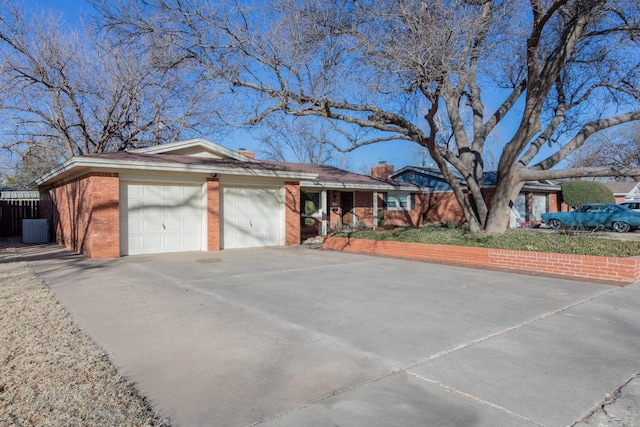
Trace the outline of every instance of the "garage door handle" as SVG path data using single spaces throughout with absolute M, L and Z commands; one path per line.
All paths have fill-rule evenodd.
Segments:
M 250 227 L 252 227 L 252 221 L 250 218 Z
M 161 222 L 163 230 L 167 229 L 166 228 L 165 220 L 162 220 L 162 224 Z

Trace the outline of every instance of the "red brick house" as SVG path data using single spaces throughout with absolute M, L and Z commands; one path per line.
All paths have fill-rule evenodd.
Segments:
M 416 185 L 356 174 L 330 167 L 255 160 L 252 153 L 231 150 L 203 139 L 194 139 L 124 152 L 106 153 L 74 157 L 36 181 L 43 202 L 42 217 L 50 220 L 56 242 L 92 258 L 110 258 L 127 255 L 200 250 L 205 251 L 262 246 L 295 245 L 300 243 L 300 218 L 303 213 L 303 198 L 315 200 L 317 211 L 312 216 L 318 219 L 321 233 L 334 228 L 376 227 L 378 209 L 386 208 L 411 224 L 419 205 L 422 189 Z
M 437 222 L 464 222 L 465 218 L 461 207 L 456 199 L 452 189 L 438 169 L 421 167 L 408 166 L 395 172 L 392 166 L 386 165 L 386 177 L 398 183 L 412 183 L 421 187 L 423 191 L 419 210 L 413 214 L 422 216 L 422 218 L 416 218 L 417 224 Z M 559 186 L 549 182 L 542 182 L 533 181 L 525 182 L 516 199 L 511 202 L 510 227 L 530 226 L 541 221 L 540 214 L 546 212 L 556 212 L 560 209 L 562 201 L 561 190 Z M 497 176 L 496 172 L 485 172 L 483 178 L 483 189 L 490 205 L 495 191 Z M 466 190 L 466 184 L 458 172 L 453 171 L 454 176 L 457 176 L 463 190 Z

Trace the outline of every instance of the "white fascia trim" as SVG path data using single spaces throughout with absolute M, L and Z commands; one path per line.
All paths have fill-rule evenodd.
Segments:
M 39 178 L 35 180 L 35 186 L 39 186 L 53 178 L 66 172 L 76 167 L 76 163 L 75 158 L 71 158 L 60 165 L 51 170 Z
M 278 171 L 244 168 L 230 168 L 212 166 L 192 165 L 177 164 L 172 162 L 164 163 L 155 162 L 151 163 L 135 161 L 109 160 L 97 158 L 72 158 L 37 180 L 35 184 L 40 185 L 75 168 L 102 168 L 116 171 L 121 169 L 134 170 L 166 172 L 182 172 L 212 174 L 239 175 L 261 177 L 272 177 L 285 179 L 306 180 L 317 178 L 316 174 L 298 172 Z
M 300 183 L 300 187 L 309 187 L 321 189 L 342 189 L 361 190 L 384 191 L 395 191 L 418 192 L 429 192 L 425 187 L 407 186 L 394 186 L 387 184 L 356 184 L 352 183 L 330 182 L 302 181 Z
M 233 159 L 237 160 L 253 162 L 258 162 L 258 160 L 252 158 L 203 138 L 188 139 L 190 140 L 179 141 L 142 148 L 128 150 L 131 152 L 149 154 L 161 154 L 176 149 L 180 149 L 198 146 L 202 146 L 214 152 L 218 152 Z

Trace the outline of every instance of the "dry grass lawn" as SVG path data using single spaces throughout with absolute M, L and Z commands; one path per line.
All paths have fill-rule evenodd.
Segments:
M 137 426 L 168 426 L 170 421 L 155 414 L 145 399 L 140 396 L 131 384 L 119 374 L 104 352 L 99 349 L 86 334 L 81 331 L 55 297 L 14 250 L 0 240 L 0 426 L 114 426 L 118 425 Z

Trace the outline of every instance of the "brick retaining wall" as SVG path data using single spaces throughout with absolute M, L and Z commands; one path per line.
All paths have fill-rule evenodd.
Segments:
M 535 272 L 584 279 L 625 283 L 632 283 L 640 280 L 640 257 L 622 258 L 563 254 L 495 249 L 412 243 L 330 237 L 324 240 L 323 249 L 378 255 L 425 261 L 439 262 L 520 271 Z

